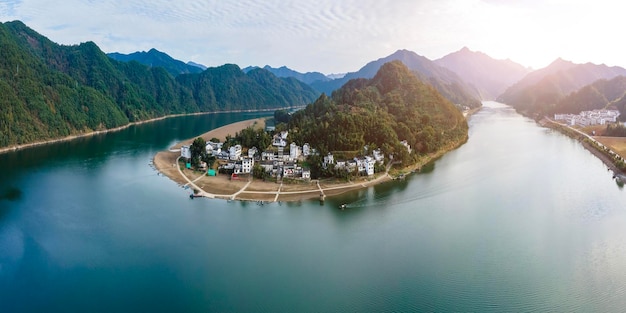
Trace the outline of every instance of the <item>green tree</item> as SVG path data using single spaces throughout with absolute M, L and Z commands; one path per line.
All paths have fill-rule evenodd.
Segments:
M 264 168 L 259 165 L 261 164 L 255 163 L 252 170 L 253 177 L 259 179 L 266 179 L 269 175 L 265 170 Z
M 207 159 L 206 144 L 205 140 L 201 137 L 199 137 L 195 139 L 190 147 L 191 157 L 191 162 L 192 166 L 196 167 L 198 166 L 200 161 L 203 160 Z
M 274 113 L 274 119 L 276 124 L 281 123 L 289 124 L 287 123 L 289 123 L 291 119 L 291 115 L 285 110 L 276 110 Z

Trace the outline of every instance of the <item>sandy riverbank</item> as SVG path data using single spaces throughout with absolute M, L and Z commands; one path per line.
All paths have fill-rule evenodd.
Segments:
M 153 162 L 156 169 L 171 179 L 182 185 L 188 184 L 186 179 L 180 175 L 176 164 L 176 160 L 180 155 L 179 149 L 183 145 L 190 145 L 196 137 L 179 142 L 168 150 L 157 153 L 153 159 Z M 247 127 L 256 125 L 263 128 L 265 124 L 265 118 L 258 118 L 230 124 L 212 130 L 199 136 L 207 141 L 214 137 L 224 141 L 227 135 L 233 135 L 238 132 Z M 226 177 L 223 181 L 221 176 L 213 177 L 216 182 L 211 190 L 228 192 L 236 188 Z M 182 172 L 190 178 L 195 179 L 201 175 L 197 172 L 186 169 Z
M 172 147 L 167 151 L 158 152 L 155 156 L 153 162 L 158 171 L 183 186 L 189 186 L 197 191 L 200 196 L 214 198 L 259 201 L 296 201 L 338 195 L 350 191 L 369 187 L 384 182 L 392 180 L 391 176 L 387 173 L 378 174 L 373 177 L 364 177 L 354 181 L 343 183 L 332 180 L 315 181 L 286 184 L 256 180 L 251 177 L 244 177 L 239 180 L 232 180 L 226 175 L 220 175 L 213 177 L 207 176 L 202 172 L 181 168 L 177 165 L 177 160 L 180 155 L 180 146 L 191 144 L 196 137 L 181 142 Z M 232 135 L 249 126 L 264 127 L 264 118 L 233 123 L 210 131 L 199 136 L 207 141 L 214 137 L 223 141 L 228 134 Z M 457 148 L 466 141 L 462 141 L 439 151 L 423 157 L 413 166 L 397 171 L 400 175 L 419 169 L 424 165 L 442 156 L 447 152 Z
M 157 153 L 153 159 L 153 163 L 157 170 L 174 181 L 181 185 L 186 185 L 199 190 L 199 194 L 207 197 L 228 199 L 262 201 L 295 201 L 313 198 L 319 198 L 321 193 L 325 196 L 331 196 L 377 184 L 391 179 L 386 173 L 378 175 L 374 178 L 366 178 L 346 183 L 340 183 L 314 180 L 307 182 L 288 184 L 282 184 L 257 180 L 247 177 L 240 180 L 231 180 L 227 175 L 220 175 L 213 177 L 202 175 L 205 173 L 181 168 L 177 164 L 177 159 L 180 155 L 179 149 L 183 145 L 190 145 L 197 136 L 178 143 L 169 150 Z M 225 140 L 226 135 L 232 135 L 249 126 L 264 127 L 264 118 L 259 118 L 230 124 L 210 131 L 199 136 L 206 140 L 216 137 L 221 140 Z

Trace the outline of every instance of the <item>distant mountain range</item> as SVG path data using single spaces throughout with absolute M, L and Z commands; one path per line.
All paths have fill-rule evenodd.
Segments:
M 611 79 L 621 75 L 626 76 L 626 69 L 619 67 L 609 67 L 603 64 L 599 65 L 591 63 L 581 64 L 577 64 L 567 61 L 561 59 L 557 59 L 547 67 L 530 73 L 517 83 L 511 86 L 501 95 L 496 100 L 510 105 L 523 114 L 539 117 L 554 111 L 557 103 L 570 93 L 596 81 L 602 79 Z
M 330 94 L 351 79 L 373 77 L 382 64 L 394 60 L 400 60 L 420 79 L 430 84 L 452 102 L 473 107 L 480 106 L 480 100 L 494 99 L 499 95 L 504 92 L 507 87 L 516 82 L 531 70 L 509 60 L 496 60 L 480 52 L 472 52 L 467 47 L 440 59 L 433 61 L 408 50 L 400 50 L 389 56 L 370 62 L 358 71 L 350 73 L 325 75 L 319 72 L 313 72 L 301 73 L 284 66 L 276 68 L 267 65 L 262 68 L 277 76 L 285 78 L 291 77 L 309 85 L 318 91 Z M 186 64 L 172 58 L 166 54 L 154 49 L 147 52 L 137 52 L 127 55 L 112 53 L 108 55 L 116 60 L 127 61 L 133 60 L 149 66 L 161 66 L 174 76 L 190 72 L 194 73 L 207 68 L 191 61 Z M 259 67 L 255 66 L 243 68 L 244 74 Z
M 148 52 L 142 51 L 129 54 L 123 54 L 115 52 L 106 54 L 111 58 L 123 62 L 136 61 L 142 64 L 152 67 L 163 67 L 164 69 L 175 77 L 181 74 L 198 73 L 202 72 L 206 67 L 202 68 L 203 66 L 199 66 L 195 63 L 191 63 L 191 64 L 180 61 L 173 58 L 167 54 L 152 48 Z
M 604 79 L 600 79 L 573 92 L 559 100 L 549 113 L 565 113 L 578 114 L 579 112 L 599 109 L 612 108 L 620 110 L 620 120 L 626 120 L 626 76 L 618 76 L 610 80 Z
M 278 77 L 292 77 L 298 80 L 310 85 L 317 81 L 328 81 L 332 79 L 319 72 L 313 72 L 301 73 L 288 68 L 286 66 L 282 66 L 279 68 L 274 68 L 267 65 L 262 68 L 272 73 Z M 256 66 L 250 66 L 242 69 L 246 73 L 252 70 L 258 68 L 260 68 Z
M 313 88 L 325 93 L 330 94 L 351 79 L 360 78 L 372 78 L 383 64 L 393 61 L 398 60 L 404 64 L 421 80 L 430 84 L 434 87 L 445 97 L 449 100 L 454 103 L 472 107 L 476 107 L 480 106 L 480 95 L 477 89 L 473 86 L 469 85 L 455 73 L 448 69 L 438 65 L 426 58 L 408 50 L 399 50 L 394 53 L 386 57 L 370 62 L 356 72 L 347 73 L 343 78 L 327 81 L 319 81 L 312 83 Z
M 474 52 L 465 47 L 458 51 L 447 55 L 434 61 L 435 64 L 446 68 L 454 72 L 458 75 L 466 82 L 471 84 L 478 89 L 480 97 L 484 100 L 492 100 L 505 91 L 510 86 L 517 82 L 532 70 L 510 60 L 496 60 L 481 52 Z
M 175 77 L 162 66 L 147 66 L 134 61 L 121 62 L 108 57 L 92 42 L 69 46 L 56 44 L 20 22 L 0 23 L 0 124 L 0 147 L 11 146 L 118 127 L 136 121 L 141 121 L 170 114 L 232 110 L 250 110 L 280 108 L 306 104 L 315 100 L 319 93 L 306 84 L 292 78 L 279 78 L 268 71 L 260 69 L 244 74 L 236 64 L 207 69 L 200 73 L 179 74 Z M 155 50 L 138 56 L 155 56 L 176 65 L 165 55 Z M 186 64 L 183 69 L 202 71 Z
M 475 108 L 481 106 L 480 99 L 491 99 L 500 92 L 497 100 L 515 107 L 518 112 L 536 117 L 557 112 L 568 112 L 613 106 L 622 111 L 622 118 L 626 118 L 626 78 L 626 69 L 589 63 L 578 64 L 558 59 L 545 68 L 531 72 L 526 68 L 509 60 L 496 60 L 480 52 L 473 52 L 465 48 L 434 61 L 407 50 L 399 50 L 388 56 L 368 63 L 356 72 L 326 76 L 318 72 L 300 73 L 283 66 L 278 68 L 267 66 L 263 68 L 249 67 L 242 70 L 234 64 L 208 68 L 198 63 L 179 61 L 156 49 L 128 54 L 113 53 L 105 55 L 93 41 L 70 46 L 56 44 L 20 22 L 0 23 L 0 143 L 0 147 L 22 144 L 112 128 L 169 114 L 214 111 L 267 109 L 308 104 L 317 99 L 321 91 L 328 95 L 355 78 L 348 88 L 362 85 L 364 79 L 372 79 L 383 65 L 392 61 L 400 61 L 419 79 L 431 86 L 452 103 Z
M 188 65 L 200 68 L 200 69 L 204 70 L 208 69 L 206 68 L 208 67 L 202 64 L 196 63 L 192 61 L 188 61 L 190 62 L 187 62 L 187 66 Z
M 334 73 L 330 74 L 328 74 L 325 76 L 332 80 L 337 79 L 343 78 L 347 73 Z

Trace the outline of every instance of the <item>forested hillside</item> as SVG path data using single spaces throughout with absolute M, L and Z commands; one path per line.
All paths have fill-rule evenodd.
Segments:
M 619 76 L 610 80 L 602 79 L 584 87 L 575 92 L 573 92 L 559 101 L 555 106 L 550 113 L 568 113 L 577 114 L 582 111 L 586 111 L 606 108 L 611 106 L 616 108 L 621 112 L 620 119 L 623 120 L 626 118 L 626 108 L 623 104 L 626 96 L 626 76 Z
M 237 66 L 231 65 L 207 69 L 204 73 L 179 75 L 176 79 L 161 67 L 149 67 L 136 62 L 119 62 L 108 57 L 92 42 L 69 46 L 58 45 L 18 21 L 0 24 L 0 123 L 0 147 L 23 144 L 116 127 L 169 114 L 242 109 L 248 110 L 284 107 L 311 103 L 319 94 L 306 84 L 291 79 L 271 78 L 272 74 L 268 72 L 250 76 L 243 73 Z
M 455 106 L 436 91 L 433 87 L 422 82 L 400 61 L 394 61 L 383 65 L 372 79 L 356 79 L 350 81 L 334 93 L 331 98 L 323 95 L 303 110 L 296 112 L 289 123 L 289 136 L 301 145 L 307 142 L 320 150 L 322 154 L 334 151 L 351 151 L 360 150 L 367 145 L 370 149 L 381 148 L 384 153 L 391 153 L 404 162 L 413 162 L 421 155 L 462 143 L 467 137 L 468 126 L 466 120 Z M 413 153 L 409 154 L 405 146 L 400 143 L 405 139 L 413 148 Z
M 313 72 L 301 73 L 293 70 L 285 66 L 281 66 L 280 68 L 274 68 L 268 65 L 262 67 L 278 77 L 292 77 L 296 79 L 309 85 L 317 81 L 330 81 L 331 79 L 319 72 Z M 243 71 L 247 73 L 252 70 L 260 68 L 256 66 L 250 66 L 243 69 Z
M 518 111 L 524 114 L 537 117 L 554 112 L 555 108 L 559 102 L 570 93 L 579 89 L 600 79 L 611 79 L 620 75 L 626 75 L 626 69 L 619 67 L 609 67 L 603 64 L 599 65 L 590 63 L 582 64 L 577 64 L 559 59 L 547 67 L 529 74 L 523 79 L 514 85 L 508 88 L 503 94 L 498 97 L 498 101 L 511 105 Z
M 373 78 L 383 64 L 396 60 L 400 61 L 408 67 L 420 80 L 433 86 L 442 95 L 453 103 L 474 108 L 481 107 L 480 96 L 478 90 L 465 82 L 454 72 L 436 64 L 432 61 L 411 51 L 405 50 L 399 50 L 394 53 L 386 57 L 368 63 L 357 72 L 349 73 L 342 78 L 329 81 L 318 81 L 311 84 L 314 88 L 329 95 L 334 91 L 350 80 L 357 78 Z

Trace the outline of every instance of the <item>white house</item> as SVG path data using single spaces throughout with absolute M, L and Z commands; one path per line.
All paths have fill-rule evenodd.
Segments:
M 208 146 L 206 147 L 211 146 L 213 150 L 221 149 L 223 147 L 223 143 L 219 142 L 215 142 L 209 141 L 205 144 Z
M 208 141 L 206 144 L 206 150 L 207 154 L 215 156 L 219 155 L 221 153 L 221 149 L 223 145 L 223 143 L 217 142 Z
M 279 136 L 275 135 L 273 138 L 272 145 L 278 147 L 285 147 L 287 144 L 286 140 L 283 139 Z
M 254 158 L 250 157 L 244 157 L 241 162 L 241 172 L 244 173 L 251 173 L 254 166 Z
M 261 154 L 261 160 L 272 161 L 277 157 L 273 151 L 263 151 Z
M 610 122 L 617 122 L 617 117 L 621 114 L 616 110 L 594 110 L 592 111 L 581 111 L 578 115 L 568 114 L 555 114 L 554 119 L 558 121 L 563 121 L 567 124 L 572 126 L 577 125 L 582 127 L 592 125 L 604 125 Z
M 302 148 L 302 153 L 304 157 L 307 157 L 311 155 L 311 149 L 309 144 L 307 143 L 305 143 Z
M 374 175 L 374 171 L 375 163 L 378 162 L 374 159 L 370 157 L 365 157 L 365 171 L 368 176 L 370 176 Z
M 330 164 L 334 164 L 334 157 L 331 153 L 327 153 L 329 154 L 323 158 L 323 166 L 326 167 Z
M 310 179 L 311 177 L 311 173 L 310 169 L 303 169 L 302 172 L 302 178 L 305 179 Z
M 184 146 L 181 146 L 181 157 L 189 159 L 191 158 L 191 155 L 190 146 L 186 145 L 182 145 Z
M 283 169 L 282 176 L 285 177 L 296 177 L 296 175 L 298 172 L 298 168 L 296 164 L 292 162 L 287 162 L 289 163 L 285 163 L 282 168 Z
M 358 164 L 356 160 L 349 160 L 344 164 L 346 164 L 347 170 L 351 172 L 358 168 Z
M 411 153 L 411 148 L 407 141 L 408 140 L 404 140 L 400 142 L 402 145 L 406 147 L 409 154 Z
M 240 145 L 234 145 L 229 148 L 229 158 L 232 160 L 237 160 L 240 158 L 242 151 L 242 146 Z
M 274 146 L 281 147 L 285 147 L 287 144 L 288 131 L 283 131 L 279 134 L 274 135 L 272 145 Z
M 253 158 L 254 158 L 258 151 L 259 150 L 255 147 L 251 147 L 253 148 L 248 149 L 248 157 Z
M 292 160 L 296 160 L 300 155 L 300 147 L 295 144 L 297 143 L 293 142 L 290 145 L 290 159 Z
M 383 163 L 384 161 L 384 155 L 381 151 L 380 149 L 375 149 L 377 150 L 372 151 L 373 158 L 377 161 L 375 162 Z
M 354 161 L 356 163 L 358 172 L 361 173 L 365 173 L 367 168 L 366 161 L 364 158 L 356 158 L 355 156 Z

